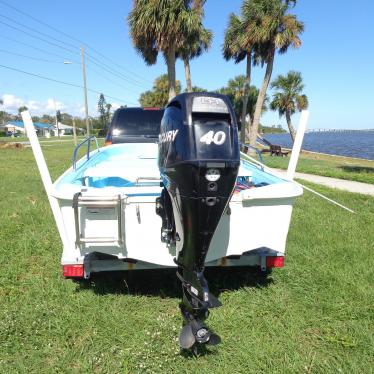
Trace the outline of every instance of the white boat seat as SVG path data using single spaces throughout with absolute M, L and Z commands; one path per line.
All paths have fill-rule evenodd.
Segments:
M 160 182 L 160 174 L 158 168 L 152 167 L 148 164 L 148 165 L 140 163 L 117 163 L 117 165 L 113 165 L 112 163 L 101 163 L 100 165 L 86 169 L 83 174 L 83 178 L 87 186 L 98 187 L 102 188 L 110 186 L 123 187 L 128 187 L 144 185 L 148 186 L 153 185 L 159 186 Z

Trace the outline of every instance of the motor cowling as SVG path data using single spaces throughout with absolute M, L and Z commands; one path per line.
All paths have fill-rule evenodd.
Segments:
M 184 296 L 181 309 L 187 323 L 193 322 L 191 326 L 199 326 L 207 313 L 208 308 L 220 305 L 217 299 L 209 293 L 208 286 L 203 274 L 205 260 L 211 240 L 221 218 L 227 207 L 236 182 L 240 160 L 237 123 L 230 101 L 226 96 L 212 93 L 187 93 L 176 96 L 167 106 L 161 123 L 159 139 L 159 167 L 164 186 L 164 190 L 158 203 L 164 213 L 163 228 L 162 238 L 168 237 L 167 241 L 175 243 L 177 252 L 178 276 L 182 283 Z

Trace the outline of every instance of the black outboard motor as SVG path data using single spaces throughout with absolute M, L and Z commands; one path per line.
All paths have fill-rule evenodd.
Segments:
M 197 343 L 219 344 L 220 338 L 206 327 L 203 322 L 209 314 L 208 308 L 221 306 L 220 302 L 209 292 L 208 285 L 203 273 L 205 260 L 211 240 L 221 218 L 226 209 L 235 186 L 240 160 L 236 118 L 229 100 L 226 96 L 210 93 L 186 93 L 177 96 L 167 106 L 161 124 L 159 139 L 159 166 L 164 186 L 164 189 L 156 204 L 157 212 L 162 218 L 161 241 L 171 244 L 175 244 L 177 256 L 176 261 L 178 268 L 177 275 L 182 283 L 183 299 L 180 308 L 185 321 L 179 340 L 181 348 L 190 349 Z

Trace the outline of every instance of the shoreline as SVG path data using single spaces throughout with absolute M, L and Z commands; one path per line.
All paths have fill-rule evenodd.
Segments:
M 350 135 L 344 132 L 340 133 L 326 133 L 306 133 L 303 143 L 302 151 L 312 154 L 329 155 L 335 157 L 343 157 L 360 160 L 374 161 L 374 150 L 373 146 L 374 138 L 374 131 L 369 131 L 358 130 Z M 292 148 L 292 142 L 288 135 L 271 133 L 264 137 L 273 144 L 280 145 L 283 149 L 288 149 Z
M 328 156 L 339 158 L 346 158 L 356 160 L 374 162 L 374 159 L 363 158 L 347 156 L 331 154 L 327 153 L 318 152 L 301 149 L 301 153 L 307 153 L 319 155 Z M 291 151 L 293 149 L 287 148 L 282 148 L 283 149 Z
M 355 160 L 362 161 L 374 162 L 374 159 L 363 158 L 348 156 L 331 154 L 327 153 L 312 151 L 304 149 L 301 149 L 300 154 L 306 153 L 318 155 L 335 157 L 338 158 L 342 158 Z M 280 147 L 284 150 L 291 152 L 293 148 L 283 147 L 284 146 Z M 260 147 L 261 145 L 260 149 L 266 148 L 268 146 L 265 146 L 262 144 L 258 142 L 257 142 Z

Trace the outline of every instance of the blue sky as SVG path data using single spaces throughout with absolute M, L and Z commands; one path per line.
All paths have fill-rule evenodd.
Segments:
M 132 5 L 130 0 L 83 1 L 71 0 L 60 1 L 40 0 L 0 0 L 0 64 L 78 85 L 82 84 L 79 48 L 80 43 L 65 36 L 6 6 L 3 1 L 84 42 L 117 63 L 118 67 L 86 47 L 87 52 L 105 64 L 105 68 L 118 75 L 113 75 L 87 60 L 87 81 L 90 88 L 115 98 L 107 101 L 117 104 L 136 105 L 140 93 L 151 87 L 154 78 L 167 71 L 161 55 L 156 66 L 148 67 L 134 50 L 130 37 L 126 19 Z M 299 50 L 291 50 L 285 55 L 276 55 L 273 77 L 294 70 L 302 72 L 305 84 L 305 93 L 309 96 L 311 114 L 309 128 L 374 128 L 374 90 L 374 31 L 372 19 L 374 4 L 373 0 L 347 1 L 300 0 L 294 11 L 305 24 L 305 32 L 302 37 L 303 45 Z M 60 109 L 82 116 L 83 90 L 62 85 L 28 76 L 0 67 L 0 94 L 8 111 L 16 110 L 22 104 L 27 104 L 33 113 L 53 113 L 53 98 Z M 205 25 L 214 32 L 214 41 L 210 52 L 191 62 L 193 84 L 212 90 L 224 86 L 230 78 L 243 73 L 245 69 L 244 63 L 237 64 L 223 60 L 221 50 L 224 32 L 230 12 L 239 12 L 241 0 L 208 0 L 205 9 Z M 53 42 L 48 36 L 56 38 L 72 45 L 64 45 L 69 51 L 38 40 L 8 26 L 4 23 Z M 265 125 L 285 125 L 284 119 L 280 120 L 275 112 L 264 113 L 262 121 Z M 253 84 L 260 86 L 265 69 L 256 68 L 253 72 Z M 90 115 L 96 115 L 97 93 L 89 93 Z M 180 60 L 177 64 L 177 77 L 185 86 L 183 66 Z M 11 52 L 49 61 L 38 61 L 10 54 Z M 33 28 L 45 34 L 44 36 L 33 33 L 29 28 Z M 73 61 L 67 65 L 62 61 Z

